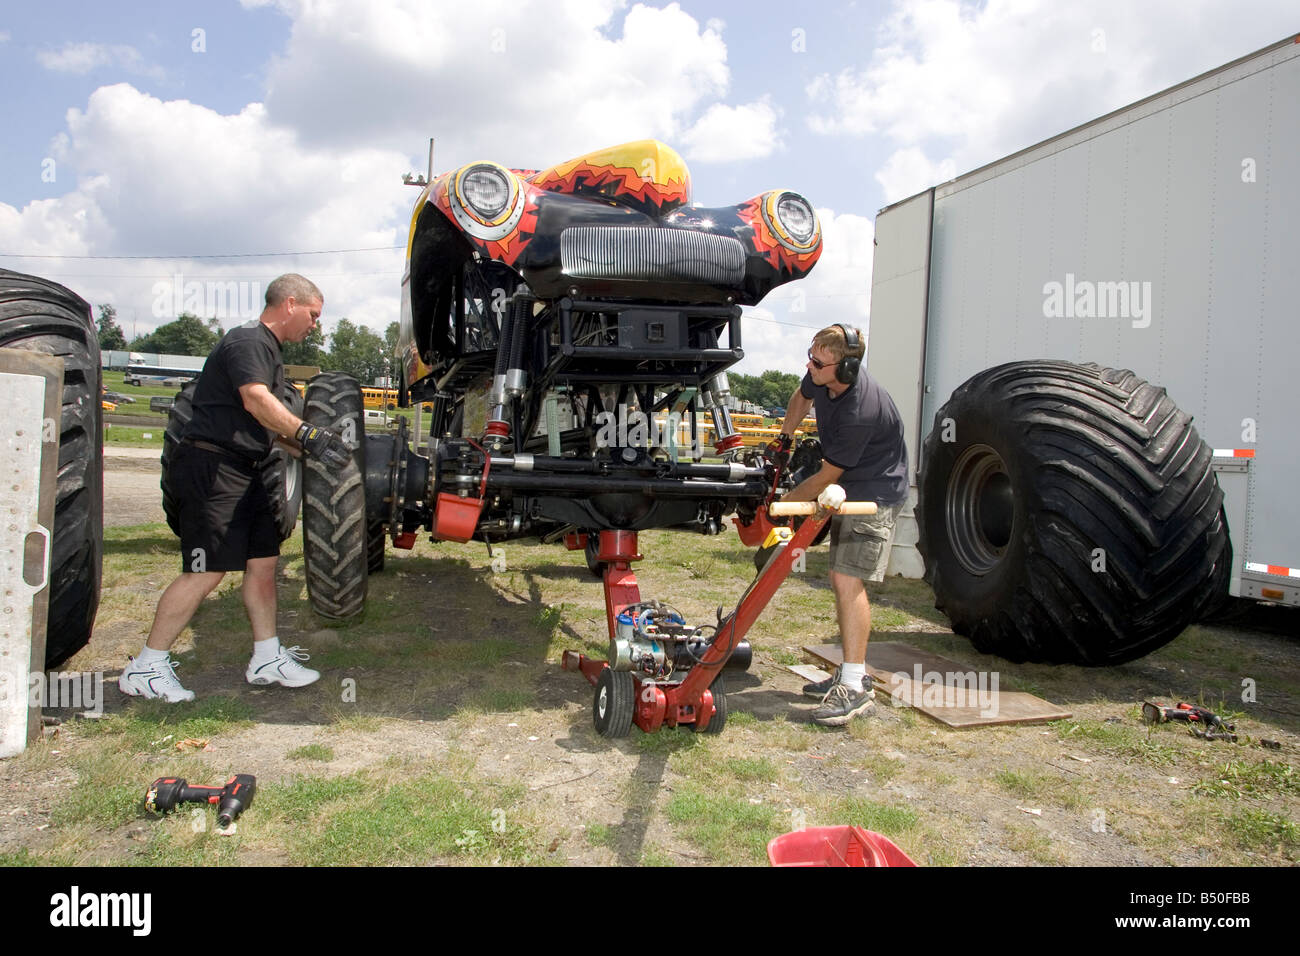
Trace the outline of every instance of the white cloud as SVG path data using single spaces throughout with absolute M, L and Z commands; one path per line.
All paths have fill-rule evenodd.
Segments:
M 961 173 L 1101 115 L 1294 33 L 1294 4 L 1286 0 L 1252 0 L 1227 6 L 1214 0 L 1152 0 L 1143 4 L 1106 0 L 1088 4 L 1061 4 L 1045 0 L 993 0 L 977 6 L 958 0 L 896 0 L 865 66 L 816 77 L 806 88 L 815 110 L 808 123 L 819 134 L 880 135 L 897 151 L 876 178 L 917 189 L 908 172 L 924 164 Z
M 6 31 L 0 31 L 0 43 L 4 43 L 9 41 L 11 37 L 10 33 Z
M 717 102 L 709 107 L 696 123 L 676 138 L 687 161 L 710 162 L 733 162 L 764 158 L 780 146 L 776 124 L 780 113 L 767 98 L 733 108 Z
M 483 0 L 470 4 L 429 4 L 421 0 L 376 0 L 367 4 L 323 4 L 278 0 L 277 5 L 293 19 L 288 46 L 270 68 L 266 104 L 271 121 L 298 129 L 309 143 L 363 143 L 420 154 L 429 136 L 436 139 L 435 169 L 442 170 L 484 156 L 516 166 L 543 166 L 619 142 L 652 137 L 675 143 L 699 113 L 726 95 L 729 82 L 726 45 L 716 24 L 704 26 L 674 3 L 660 9 L 634 3 L 618 23 L 621 4 L 612 0 Z
M 742 331 L 742 342 L 746 355 L 736 370 L 746 374 L 758 374 L 768 369 L 798 373 L 804 364 L 804 355 L 813 334 L 822 327 L 838 322 L 853 323 L 867 333 L 869 328 L 871 279 L 874 253 L 874 223 L 869 217 L 818 209 L 823 235 L 823 253 L 809 277 L 777 288 L 757 308 L 747 309 Z
M 149 65 L 135 48 L 127 45 L 110 45 L 82 42 L 65 44 L 62 49 L 55 51 L 42 51 L 37 53 L 37 61 L 50 71 L 82 75 L 101 67 L 113 66 L 132 74 L 160 78 L 164 73 L 159 67 Z
M 228 116 L 186 101 L 163 102 L 124 83 L 95 90 L 84 110 L 69 110 L 66 131 L 52 146 L 60 176 L 76 177 L 75 185 L 58 198 L 31 202 L 20 210 L 0 203 L 0 249 L 48 255 L 165 255 L 173 259 L 52 263 L 47 260 L 28 260 L 14 267 L 60 279 L 92 301 L 114 301 L 125 318 L 136 312 L 142 333 L 154 323 L 150 307 L 153 283 L 180 273 L 188 280 L 265 282 L 282 271 L 300 271 L 315 279 L 327 295 L 326 326 L 344 314 L 380 330 L 399 316 L 401 251 L 268 259 L 185 259 L 190 256 L 245 252 L 282 252 L 404 245 L 406 219 L 417 192 L 399 184 L 407 159 L 399 153 L 369 148 L 306 148 L 293 131 L 271 125 L 261 104 L 252 104 Z
M 915 147 L 908 147 L 894 152 L 883 167 L 874 174 L 884 192 L 884 201 L 888 204 L 913 195 L 934 185 L 953 179 L 957 173 L 956 165 L 951 156 L 939 162 L 931 161 L 922 149 Z

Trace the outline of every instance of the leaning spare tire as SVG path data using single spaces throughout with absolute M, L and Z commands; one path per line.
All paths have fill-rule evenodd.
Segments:
M 304 420 L 331 429 L 351 448 L 353 457 L 342 468 L 333 469 L 313 457 L 303 460 L 303 503 L 304 557 L 309 601 L 316 612 L 327 618 L 347 619 L 363 611 L 367 591 L 368 535 L 364 490 L 365 452 L 362 397 L 358 381 L 340 372 L 324 372 L 312 378 L 307 385 Z
M 89 642 L 99 602 L 102 561 L 102 520 L 103 516 L 101 374 L 99 341 L 88 303 L 61 285 L 31 276 L 0 269 L 0 347 L 22 349 L 62 359 L 64 365 L 58 465 L 46 637 L 45 668 L 56 668 Z
M 277 442 L 261 466 L 261 479 L 268 494 L 280 541 L 288 539 L 295 529 L 302 499 L 301 463 Z M 193 397 L 198 381 L 191 381 L 182 387 L 175 397 L 169 411 L 161 458 L 161 486 L 164 515 L 173 533 L 179 536 L 180 532 L 178 505 L 169 480 L 170 465 L 186 427 L 193 416 Z M 302 417 L 304 399 L 290 384 L 283 395 L 284 404 L 298 417 Z
M 917 514 L 920 548 L 938 607 L 979 650 L 1019 661 L 1111 665 L 1135 659 L 1167 643 L 1217 602 L 1231 563 L 1231 548 L 1222 512 L 1222 494 L 1211 467 L 1212 452 L 1164 390 L 1127 371 L 1047 360 L 1011 363 L 981 372 L 959 387 L 939 412 L 923 446 Z

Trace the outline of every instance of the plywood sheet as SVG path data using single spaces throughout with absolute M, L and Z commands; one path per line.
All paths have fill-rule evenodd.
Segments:
M 979 671 L 933 653 L 899 642 L 871 642 L 868 646 L 867 669 L 877 688 L 888 692 L 895 706 L 910 706 L 953 728 L 1040 722 L 1069 718 L 1072 713 L 1034 695 L 1023 692 L 1001 690 L 998 672 Z M 842 664 L 842 648 L 838 645 L 804 646 L 806 654 L 832 669 Z

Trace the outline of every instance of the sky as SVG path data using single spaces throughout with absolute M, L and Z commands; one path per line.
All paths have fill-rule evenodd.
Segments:
M 520 168 L 542 168 L 598 148 L 641 138 L 658 138 L 680 152 L 691 168 L 694 202 L 730 206 L 772 188 L 791 188 L 811 199 L 823 224 L 824 254 L 809 278 L 774 291 L 744 318 L 742 372 L 799 371 L 811 333 L 835 321 L 869 327 L 874 215 L 887 205 L 1300 32 L 1295 0 L 1077 0 L 789 2 L 562 0 L 151 0 L 117 4 L 47 1 L 0 6 L 0 267 L 55 279 L 93 303 L 112 303 L 128 337 L 146 333 L 208 290 L 239 288 L 239 295 L 213 300 L 226 328 L 255 317 L 266 281 L 286 271 L 303 272 L 323 288 L 326 333 L 344 316 L 380 332 L 399 317 L 404 246 L 416 189 L 402 183 L 403 173 L 426 173 L 431 137 L 435 174 L 481 158 Z

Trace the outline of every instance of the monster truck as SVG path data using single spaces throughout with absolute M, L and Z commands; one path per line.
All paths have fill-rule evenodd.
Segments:
M 472 162 L 434 178 L 422 191 L 411 218 L 399 335 L 399 404 L 432 403 L 429 454 L 412 449 L 403 423 L 366 435 L 359 386 L 349 377 L 329 372 L 308 383 L 305 417 L 342 433 L 356 448 L 352 464 L 337 473 L 309 459 L 304 472 L 304 544 L 309 596 L 317 612 L 347 618 L 363 609 L 368 570 L 381 567 L 386 539 L 409 548 L 421 528 L 444 540 L 562 539 L 600 565 L 594 544 L 600 532 L 675 527 L 716 534 L 728 513 L 750 518 L 772 488 L 772 466 L 759 452 L 743 449 L 728 409 L 727 369 L 743 357 L 741 306 L 758 304 L 774 287 L 807 276 L 822 252 L 821 226 L 809 200 L 790 190 L 771 190 L 732 206 L 705 208 L 690 204 L 690 172 L 677 152 L 653 140 L 604 149 L 542 170 L 511 169 L 493 162 Z M 715 424 L 709 462 L 697 438 L 705 410 Z

